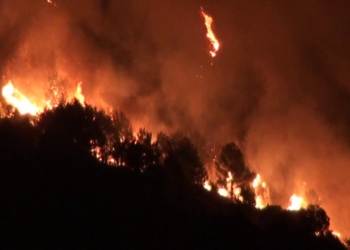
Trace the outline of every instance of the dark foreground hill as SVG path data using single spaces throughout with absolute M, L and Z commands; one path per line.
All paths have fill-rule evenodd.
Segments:
M 178 143 L 186 146 L 171 146 L 165 137 L 161 153 L 167 152 L 168 157 L 162 162 L 157 162 L 144 144 L 133 142 L 125 149 L 123 145 L 118 145 L 123 154 L 119 159 L 125 159 L 126 166 L 109 166 L 91 155 L 82 142 L 86 128 L 75 121 L 76 130 L 67 132 L 73 125 L 65 127 L 52 117 L 46 121 L 46 125 L 37 130 L 27 118 L 16 117 L 0 120 L 0 188 L 1 192 L 0 229 L 2 249 L 15 249 L 22 248 L 31 249 L 43 247 L 47 249 L 105 249 L 109 248 L 124 249 L 347 249 L 328 231 L 329 219 L 323 209 L 315 206 L 296 212 L 286 211 L 274 205 L 259 211 L 249 204 L 238 203 L 219 197 L 215 192 L 208 192 L 194 181 L 188 181 L 188 172 L 183 167 L 190 168 L 193 164 L 197 174 L 198 167 L 196 155 L 186 140 Z M 148 164 L 137 152 L 144 156 L 150 156 L 152 164 Z M 148 166 L 145 171 L 136 166 L 141 163 Z
M 200 188 L 188 185 L 177 186 L 170 182 L 161 172 L 147 175 L 136 174 L 125 168 L 117 168 L 102 166 L 94 161 L 74 160 L 63 165 L 54 161 L 44 164 L 39 158 L 29 162 L 13 162 L 1 166 L 1 223 L 2 245 L 6 248 L 16 248 L 21 245 L 30 248 L 41 246 L 62 249 L 69 247 L 76 248 L 100 249 L 112 247 L 135 249 L 248 249 L 345 249 L 330 233 L 319 238 L 305 229 L 305 223 L 298 214 L 279 210 L 264 214 L 254 209 L 234 204 Z M 263 227 L 259 227 L 252 218 L 264 215 L 266 220 L 271 220 Z

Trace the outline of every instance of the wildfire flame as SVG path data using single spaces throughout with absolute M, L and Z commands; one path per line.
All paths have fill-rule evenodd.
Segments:
M 225 189 L 227 188 L 221 187 L 218 189 L 218 193 L 220 196 L 227 197 L 228 197 L 228 191 Z
M 226 182 L 225 185 L 222 185 L 218 186 L 217 193 L 221 196 L 232 199 L 234 199 L 238 200 L 242 202 L 244 201 L 244 199 L 241 193 L 242 191 L 240 187 L 232 181 L 235 179 L 230 171 L 227 174 Z M 261 209 L 267 206 L 269 202 L 268 192 L 266 183 L 261 181 L 261 178 L 259 174 L 256 177 L 250 184 L 253 188 L 255 193 L 255 200 L 256 204 L 255 207 Z M 212 187 L 209 180 L 206 180 L 203 184 L 203 186 L 206 190 L 211 191 Z
M 44 111 L 44 109 L 51 109 L 55 106 L 51 104 L 50 98 L 47 100 L 43 100 L 43 105 L 38 105 L 33 103 L 23 94 L 19 90 L 15 88 L 10 80 L 2 89 L 2 95 L 7 103 L 17 109 L 21 115 L 29 114 L 35 116 Z M 85 98 L 82 92 L 82 82 L 79 82 L 74 96 L 81 104 L 81 105 L 85 106 Z M 58 93 L 54 92 L 53 95 L 58 95 Z
M 220 46 L 219 42 L 216 38 L 213 31 L 212 30 L 211 26 L 213 22 L 213 18 L 205 13 L 202 7 L 201 9 L 201 13 L 205 20 L 205 24 L 207 31 L 207 35 L 206 35 L 209 40 L 210 41 L 212 46 L 212 50 L 210 52 L 211 56 L 214 57 L 216 56 L 216 52 L 218 51 Z
M 41 113 L 45 109 L 51 109 L 55 106 L 51 105 L 50 99 L 44 100 L 42 105 L 40 106 L 33 103 L 13 85 L 10 80 L 2 89 L 2 95 L 7 103 L 17 109 L 19 113 L 23 115 L 28 114 L 35 116 Z M 220 195 L 232 199 L 234 198 L 243 202 L 243 198 L 241 194 L 241 188 L 234 183 L 234 177 L 231 172 L 228 172 L 225 184 L 218 187 L 217 192 Z M 257 174 L 256 178 L 250 183 L 255 192 L 256 202 L 256 208 L 265 208 L 268 204 L 267 184 L 261 180 L 260 174 Z M 291 204 L 286 208 L 289 210 L 299 210 L 306 207 L 307 205 L 306 201 L 300 196 L 293 194 L 290 199 Z M 74 95 L 69 95 L 77 99 L 85 107 L 85 98 L 82 92 L 82 82 L 79 82 Z M 94 144 L 97 144 L 91 141 L 92 148 L 91 152 L 102 162 L 102 149 Z M 210 181 L 206 180 L 203 184 L 203 187 L 210 192 L 212 188 Z M 109 157 L 107 162 L 111 165 L 117 165 L 117 161 L 111 157 Z M 59 95 L 58 91 L 54 91 L 53 96 Z M 210 18 L 209 20 L 213 20 L 210 17 L 206 16 L 203 11 L 203 16 Z M 335 232 L 333 233 L 339 237 L 339 233 Z M 217 42 L 217 48 L 219 46 Z M 211 55 L 215 56 L 215 53 Z M 121 162 L 119 165 L 123 165 Z
M 208 180 L 206 181 L 205 181 L 203 186 L 206 190 L 211 191 L 212 188 Z
M 83 106 L 85 106 L 85 98 L 83 94 L 82 93 L 82 82 L 79 82 L 77 88 L 77 89 L 74 96 L 81 104 Z
M 296 196 L 298 195 L 293 194 L 290 198 L 291 205 L 286 208 L 289 210 L 296 211 L 301 209 L 302 208 L 306 207 L 307 204 L 306 203 L 302 197 L 300 196 Z
M 21 115 L 28 114 L 35 115 L 41 111 L 36 105 L 31 103 L 20 91 L 15 88 L 11 81 L 9 83 L 4 86 L 2 90 L 2 94 L 5 99 L 7 103 L 15 107 L 19 112 Z
M 256 178 L 254 179 L 252 183 L 252 187 L 254 188 L 256 198 L 255 199 L 256 203 L 255 207 L 261 209 L 267 206 L 269 201 L 269 199 L 267 187 L 266 183 L 261 181 L 261 177 L 260 174 L 257 174 Z

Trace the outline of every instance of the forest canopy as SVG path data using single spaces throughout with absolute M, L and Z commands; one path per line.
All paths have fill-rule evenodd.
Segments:
M 44 236 L 63 247 L 68 240 L 57 241 L 56 235 L 64 235 L 100 248 L 104 238 L 117 246 L 139 247 L 143 246 L 168 248 L 172 246 L 191 248 L 218 248 L 263 249 L 279 248 L 288 249 L 347 249 L 329 229 L 330 219 L 319 205 L 311 205 L 299 211 L 287 211 L 278 206 L 268 206 L 263 209 L 256 209 L 256 193 L 250 184 L 257 176 L 245 163 L 243 154 L 237 145 L 232 142 L 222 146 L 220 153 L 213 163 L 218 174 L 210 192 L 203 188 L 204 183 L 209 180 L 204 160 L 206 156 L 198 150 L 192 139 L 180 132 L 168 135 L 161 132 L 155 137 L 143 127 L 135 131 L 129 120 L 122 112 L 114 111 L 108 114 L 89 105 L 83 105 L 76 100 L 66 103 L 62 103 L 52 110 L 47 110 L 37 116 L 21 115 L 16 111 L 8 109 L 0 120 L 0 154 L 1 188 L 5 191 L 2 197 L 3 232 L 8 240 L 3 243 L 7 246 L 13 238 L 37 239 Z M 216 191 L 225 184 L 228 189 L 228 198 L 221 198 Z M 96 235 L 91 240 L 87 237 L 91 234 Z M 239 195 L 234 190 L 240 190 Z

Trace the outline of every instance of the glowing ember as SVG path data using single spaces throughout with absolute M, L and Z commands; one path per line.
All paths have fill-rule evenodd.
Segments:
M 46 1 L 50 4 L 54 4 L 52 5 L 57 6 L 56 3 L 55 4 L 52 0 L 48 0 Z
M 79 82 L 77 88 L 77 89 L 74 96 L 81 104 L 83 106 L 85 106 L 85 98 L 83 94 L 82 93 L 82 82 Z
M 303 198 L 294 194 L 293 194 L 290 199 L 291 205 L 286 209 L 295 211 L 298 210 L 299 210 L 304 207 L 306 206 L 306 202 L 303 199 Z
M 212 188 L 208 180 L 204 182 L 203 186 L 206 190 L 211 191 Z
M 237 187 L 236 186 L 233 190 L 233 194 L 238 197 L 241 198 L 240 193 L 241 195 L 241 188 Z
M 336 231 L 332 231 L 332 234 L 337 237 L 340 238 L 341 238 L 341 233 L 340 233 Z
M 228 175 L 227 180 L 226 178 L 227 183 L 230 183 L 233 179 L 233 178 L 232 174 L 229 170 Z
M 40 111 L 38 107 L 30 102 L 27 98 L 16 89 L 10 81 L 7 85 L 4 86 L 2 90 L 2 94 L 5 99 L 7 103 L 13 106 L 18 110 L 20 114 L 28 114 L 35 115 Z
M 222 187 L 218 189 L 218 193 L 219 195 L 224 197 L 228 197 L 228 190 L 227 192 L 226 188 Z
M 206 35 L 209 40 L 210 41 L 213 48 L 212 49 L 210 52 L 211 56 L 214 57 L 216 56 L 216 52 L 220 49 L 219 48 L 220 45 L 213 32 L 211 26 L 213 22 L 213 21 L 212 17 L 211 17 L 204 12 L 203 8 L 201 8 L 201 13 L 205 20 L 205 24 L 207 31 L 207 35 Z

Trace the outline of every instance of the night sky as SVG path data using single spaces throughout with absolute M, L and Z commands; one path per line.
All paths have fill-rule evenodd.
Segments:
M 102 108 L 112 107 L 126 112 L 136 126 L 143 126 L 152 131 L 198 130 L 206 136 L 207 140 L 223 144 L 234 140 L 243 150 L 249 167 L 261 174 L 268 184 L 272 202 L 286 206 L 291 195 L 309 189 L 315 189 L 331 219 L 331 227 L 350 236 L 349 208 L 350 204 L 350 79 L 350 1 L 301 0 L 291 1 L 208 1 L 177 1 L 157 0 L 147 1 L 125 0 L 53 0 L 52 5 L 44 0 L 1 0 L 0 5 L 0 56 L 1 86 L 11 79 L 16 86 L 32 99 L 42 99 L 43 90 L 54 75 L 58 75 L 60 83 L 67 89 L 74 89 L 81 80 L 87 102 Z M 221 45 L 216 57 L 211 59 L 203 18 L 200 12 L 201 6 L 214 20 L 213 29 Z

